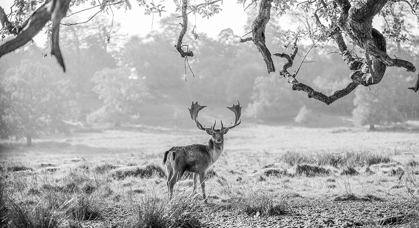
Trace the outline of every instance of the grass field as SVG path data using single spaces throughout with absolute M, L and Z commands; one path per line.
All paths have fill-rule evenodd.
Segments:
M 330 207 L 362 207 L 368 203 L 374 209 L 358 216 L 368 220 L 390 217 L 392 212 L 387 209 L 384 215 L 379 215 L 381 201 L 398 203 L 404 208 L 406 200 L 410 205 L 401 215 L 406 216 L 415 213 L 416 191 L 419 157 L 419 133 L 417 122 L 410 122 L 402 128 L 383 129 L 370 133 L 366 129 L 347 126 L 341 127 L 295 126 L 291 125 L 273 126 L 258 124 L 243 124 L 225 135 L 225 151 L 213 167 L 206 184 L 208 203 L 204 203 L 201 196 L 191 196 L 192 180 L 186 178 L 176 185 L 174 199 L 169 203 L 162 159 L 164 152 L 172 146 L 207 142 L 209 136 L 198 130 L 140 126 L 127 128 L 91 129 L 76 132 L 70 137 L 56 136 L 35 140 L 32 148 L 9 142 L 3 142 L 1 148 L 1 189 L 2 193 L 0 213 L 5 215 L 3 223 L 13 227 L 201 227 L 233 224 L 229 227 L 263 227 L 265 222 L 280 228 L 288 215 L 295 220 L 297 212 L 306 208 L 304 202 L 336 202 Z M 299 217 L 305 225 L 313 224 L 318 220 L 307 217 Z M 414 226 L 416 220 L 405 221 L 396 224 Z M 343 222 L 335 220 L 334 224 L 339 227 Z M 315 210 L 312 204 L 309 210 Z M 353 204 L 340 203 L 348 201 Z

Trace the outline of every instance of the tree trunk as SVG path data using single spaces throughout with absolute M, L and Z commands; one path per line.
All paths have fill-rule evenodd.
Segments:
M 26 135 L 27 142 L 26 146 L 30 147 L 31 145 L 32 147 L 32 136 L 30 135 Z
M 370 127 L 369 130 L 371 131 L 375 131 L 376 129 L 374 125 L 375 124 L 370 124 L 369 127 Z

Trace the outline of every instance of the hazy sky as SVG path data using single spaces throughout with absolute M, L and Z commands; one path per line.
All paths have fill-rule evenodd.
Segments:
M 243 6 L 234 1 L 228 0 L 230 1 L 223 1 L 222 10 L 220 13 L 214 16 L 209 19 L 203 18 L 197 15 L 196 17 L 192 14 L 189 15 L 190 24 L 197 24 L 197 32 L 207 33 L 211 37 L 216 37 L 220 31 L 226 28 L 232 28 L 237 35 L 241 36 L 245 34 L 243 27 L 246 21 L 246 14 L 243 9 Z M 139 35 L 143 36 L 155 29 L 159 28 L 159 24 L 160 19 L 159 15 L 154 15 L 154 20 L 152 15 L 144 15 L 144 10 L 139 7 L 136 3 L 136 0 L 131 0 L 132 8 L 131 10 L 126 10 L 122 9 L 118 10 L 114 9 L 115 15 L 113 19 L 121 24 L 121 32 L 131 35 Z M 100 9 L 96 8 L 77 15 L 77 21 L 83 21 L 95 13 Z M 165 1 L 166 8 L 167 12 L 162 13 L 162 17 L 167 16 L 174 12 L 175 6 L 173 1 Z M 13 0 L 1 0 L 0 4 L 5 10 L 7 14 L 10 7 L 13 3 Z M 40 45 L 44 44 L 46 37 L 41 31 L 34 39 L 36 43 Z M 82 9 L 90 7 L 91 6 L 87 4 L 79 8 Z M 100 13 L 103 15 L 108 15 L 105 13 Z M 75 9 L 73 12 L 77 11 L 79 9 Z M 111 14 L 107 16 L 111 18 Z

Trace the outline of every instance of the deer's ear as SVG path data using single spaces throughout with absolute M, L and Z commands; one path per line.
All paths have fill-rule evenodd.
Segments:
M 214 133 L 212 129 L 205 129 L 206 133 L 210 135 L 214 135 L 212 134 Z

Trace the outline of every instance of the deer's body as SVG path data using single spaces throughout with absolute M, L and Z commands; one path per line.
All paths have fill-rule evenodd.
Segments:
M 175 184 L 183 175 L 185 171 L 188 171 L 194 173 L 194 192 L 196 191 L 197 181 L 199 177 L 204 199 L 206 199 L 205 188 L 205 174 L 209 167 L 215 163 L 222 154 L 224 147 L 224 142 L 223 135 L 227 133 L 228 130 L 240 124 L 239 120 L 240 116 L 240 104 L 229 108 L 231 110 L 236 114 L 236 122 L 230 127 L 224 128 L 221 121 L 221 129 L 214 129 L 215 125 L 211 128 L 205 128 L 196 120 L 199 110 L 205 107 L 192 103 L 191 111 L 191 117 L 195 122 L 198 128 L 207 132 L 211 137 L 209 140 L 207 145 L 195 144 L 184 146 L 175 146 L 166 151 L 164 155 L 163 162 L 166 166 L 168 175 L 167 184 L 169 192 L 169 197 L 171 198 L 173 194 L 173 189 Z
M 172 197 L 174 185 L 183 175 L 185 171 L 188 171 L 194 173 L 194 192 L 196 192 L 198 176 L 203 193 L 203 197 L 206 198 L 205 187 L 205 174 L 208 169 L 216 162 L 221 155 L 223 151 L 223 141 L 220 143 L 215 143 L 211 137 L 207 145 L 197 144 L 190 145 L 184 146 L 173 147 L 165 152 L 163 163 L 165 163 L 168 175 L 168 179 L 167 184 L 169 192 L 169 197 Z
M 175 164 L 180 168 L 181 174 L 186 171 L 197 173 L 201 170 L 206 170 L 213 164 L 218 160 L 223 151 L 223 143 L 215 143 L 211 138 L 206 145 L 200 144 L 196 144 L 184 146 L 180 146 L 174 147 L 165 152 L 165 156 L 163 161 L 169 169 Z

